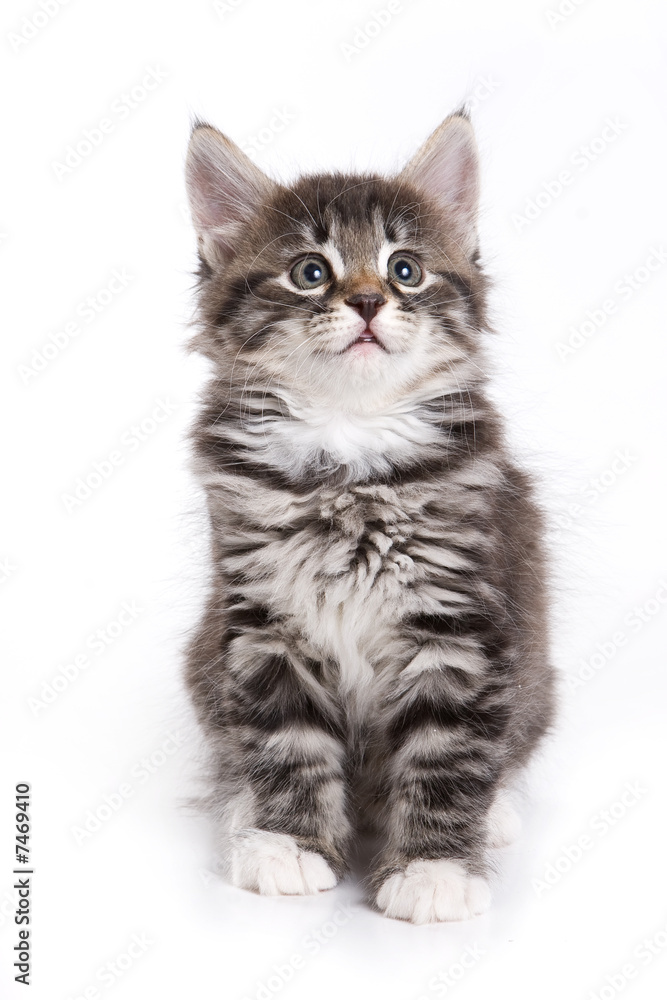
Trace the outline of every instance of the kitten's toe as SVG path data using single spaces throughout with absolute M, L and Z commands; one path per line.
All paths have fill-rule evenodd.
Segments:
M 322 856 L 314 852 L 301 851 L 299 855 L 299 863 L 305 887 L 305 894 L 311 894 L 333 888 L 337 882 L 337 878 L 327 862 Z
M 489 847 L 500 848 L 508 846 L 518 839 L 521 831 L 521 820 L 510 799 L 506 792 L 500 792 L 495 799 L 487 815 L 486 821 L 487 825 L 487 843 Z
M 337 883 L 337 878 L 324 858 L 317 853 L 302 850 L 292 836 L 255 829 L 249 829 L 237 832 L 232 839 L 230 877 L 233 884 L 241 888 L 252 890 L 264 895 L 308 895 L 332 888 Z
M 450 860 L 417 860 L 409 863 L 403 872 L 389 876 L 379 890 L 376 900 L 378 908 L 388 917 L 406 920 L 417 924 L 468 919 L 484 912 L 489 908 L 491 897 L 488 885 L 484 879 L 469 875 L 461 862 Z

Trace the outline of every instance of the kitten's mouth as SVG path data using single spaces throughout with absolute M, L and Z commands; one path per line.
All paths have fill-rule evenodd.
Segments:
M 383 350 L 387 350 L 384 346 L 370 328 L 371 327 L 367 327 L 345 350 L 350 350 L 355 347 L 361 345 L 374 345 Z

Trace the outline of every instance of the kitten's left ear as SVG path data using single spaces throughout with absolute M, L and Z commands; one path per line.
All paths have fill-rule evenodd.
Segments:
M 276 186 L 249 158 L 236 144 L 216 129 L 202 122 L 196 122 L 192 132 L 186 160 L 186 185 L 193 220 L 199 239 L 200 252 L 210 265 L 225 264 L 235 250 L 244 227 L 265 199 L 269 197 Z
M 428 198 L 444 209 L 447 215 L 457 226 L 463 247 L 468 254 L 473 253 L 477 246 L 476 221 L 479 197 L 479 172 L 477 146 L 470 121 L 464 113 L 457 113 L 446 118 L 427 140 L 398 176 L 398 180 L 405 180 L 426 194 Z

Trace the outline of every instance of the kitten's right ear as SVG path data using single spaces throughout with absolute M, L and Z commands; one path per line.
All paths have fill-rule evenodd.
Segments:
M 477 246 L 476 223 L 479 195 L 479 169 L 476 142 L 470 121 L 465 111 L 461 110 L 445 119 L 413 157 L 398 177 L 410 182 L 425 193 L 446 212 L 459 231 L 460 243 L 467 253 L 472 253 Z
M 193 222 L 198 235 L 201 254 L 210 265 L 223 264 L 233 251 L 236 237 L 243 224 L 249 220 L 255 210 L 270 193 L 274 184 L 249 158 L 237 145 L 216 129 L 204 123 L 197 122 L 193 128 L 186 160 L 186 185 Z

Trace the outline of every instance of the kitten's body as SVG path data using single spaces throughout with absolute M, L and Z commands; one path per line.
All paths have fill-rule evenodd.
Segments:
M 474 225 L 476 174 L 468 122 L 458 115 L 448 120 L 399 178 L 324 176 L 302 179 L 289 189 L 271 183 L 223 137 L 206 127 L 195 129 L 189 164 L 189 188 L 202 256 L 199 347 L 216 366 L 195 432 L 198 472 L 206 490 L 213 531 L 214 584 L 209 604 L 190 652 L 188 677 L 215 759 L 215 789 L 232 880 L 262 892 L 311 892 L 331 887 L 344 871 L 354 828 L 372 822 L 384 844 L 371 878 L 377 906 L 389 915 L 418 921 L 463 918 L 486 908 L 486 849 L 511 819 L 498 797 L 550 723 L 553 678 L 547 661 L 541 524 L 526 476 L 508 458 L 498 415 L 485 397 L 480 347 L 486 285 L 477 261 Z M 303 257 L 321 262 L 328 280 L 313 288 L 295 284 L 295 268 Z M 411 267 L 421 276 L 418 284 L 402 284 Z

